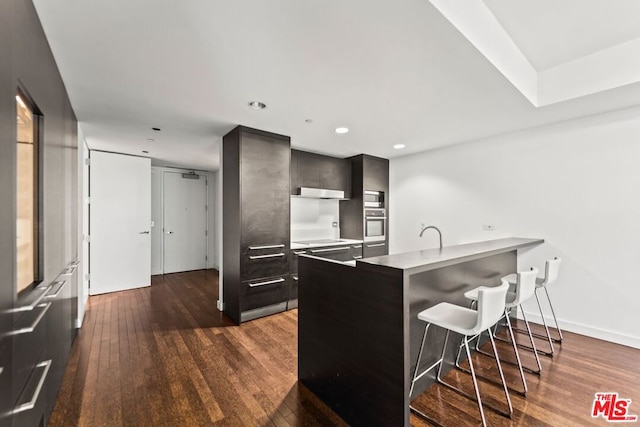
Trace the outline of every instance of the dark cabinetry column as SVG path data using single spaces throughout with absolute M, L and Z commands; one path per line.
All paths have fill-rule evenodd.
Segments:
M 285 309 L 290 290 L 289 266 L 290 222 L 290 138 L 284 136 L 239 126 L 223 137 L 223 299 L 226 313 L 235 323 Z
M 39 304 L 31 306 L 32 302 L 52 290 L 49 286 L 61 272 L 77 255 L 77 161 L 77 122 L 55 62 L 32 1 L 28 0 L 0 1 L 0 131 L 0 247 L 0 371 L 0 427 L 46 425 L 50 411 L 54 404 L 75 331 L 75 290 L 72 283 L 57 296 L 65 300 L 59 302 L 53 298 L 43 298 Z M 43 117 L 40 128 L 40 190 L 42 247 L 42 283 L 39 288 L 28 287 L 18 295 L 16 284 L 16 149 L 16 98 L 18 87 L 31 99 Z M 33 400 L 33 408 L 19 407 L 23 403 Z M 55 366 L 59 374 L 52 375 Z
M 364 191 L 379 191 L 384 193 L 384 207 L 388 218 L 389 212 L 389 160 L 362 154 L 348 159 L 351 163 L 352 177 L 352 188 L 351 199 L 340 202 L 341 237 L 361 240 L 365 240 Z M 388 233 L 388 219 L 386 223 L 386 237 L 384 241 L 376 242 L 366 242 L 363 246 L 363 257 L 368 257 L 384 255 L 388 253 L 389 232 Z

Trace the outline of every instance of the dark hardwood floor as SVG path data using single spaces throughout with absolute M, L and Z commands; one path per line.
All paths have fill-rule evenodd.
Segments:
M 297 309 L 235 326 L 214 308 L 218 290 L 217 271 L 209 270 L 153 277 L 152 287 L 91 297 L 83 325 L 74 344 L 58 399 L 50 420 L 50 426 L 209 426 L 213 425 L 244 426 L 345 425 L 337 416 L 297 381 Z M 553 358 L 543 357 L 543 376 L 527 375 L 530 390 L 526 399 L 512 393 L 514 416 L 510 421 L 489 410 L 485 411 L 490 425 L 507 426 L 562 426 L 607 425 L 602 418 L 594 419 L 590 416 L 594 393 L 612 391 L 632 400 L 630 413 L 640 414 L 640 351 L 566 332 L 564 342 Z M 444 425 L 478 425 L 480 420 L 475 403 L 440 386 L 433 386 L 413 403 Z M 487 401 L 500 405 L 500 389 L 483 382 L 482 389 Z M 446 379 L 470 387 L 470 377 L 452 371 Z M 479 354 L 473 360 L 490 375 L 492 360 Z M 514 367 L 505 367 L 509 383 L 519 387 Z M 417 426 L 428 425 L 412 415 L 411 424 Z M 500 351 L 508 359 L 509 348 L 501 344 Z M 532 366 L 533 358 L 525 354 L 525 364 Z

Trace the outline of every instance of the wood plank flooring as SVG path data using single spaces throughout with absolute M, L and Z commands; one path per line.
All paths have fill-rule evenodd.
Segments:
M 74 344 L 57 402 L 49 421 L 52 426 L 315 426 L 345 425 L 343 421 L 297 381 L 297 310 L 287 312 L 235 326 L 215 309 L 218 287 L 217 271 L 209 270 L 153 277 L 152 287 L 91 297 L 83 325 Z M 590 416 L 594 392 L 614 391 L 631 400 L 630 413 L 640 415 L 640 351 L 566 332 L 564 342 L 553 358 L 543 357 L 543 376 L 527 375 L 529 394 L 525 399 L 512 392 L 514 415 L 511 421 L 490 410 L 485 411 L 490 425 L 507 426 L 562 426 L 607 425 L 602 418 L 594 419 Z M 441 386 L 433 386 L 413 403 L 444 425 L 478 425 L 480 420 L 476 404 Z M 488 401 L 502 406 L 500 389 L 483 382 L 482 390 Z M 478 354 L 474 359 L 480 369 L 492 374 L 492 359 Z M 446 380 L 470 386 L 470 377 L 452 371 Z M 505 367 L 508 382 L 516 387 L 520 386 L 514 367 Z M 413 415 L 410 423 L 415 426 L 429 425 Z M 509 347 L 500 345 L 501 356 L 509 357 Z M 533 358 L 523 352 L 527 365 L 533 366 Z

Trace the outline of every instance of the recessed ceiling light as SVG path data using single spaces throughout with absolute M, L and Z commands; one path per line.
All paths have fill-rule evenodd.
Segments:
M 392 147 L 395 149 L 401 149 L 405 148 L 405 144 L 397 144 Z
M 157 131 L 161 131 L 161 129 L 157 127 L 152 127 L 152 130 Z
M 349 132 L 349 129 L 345 127 L 339 127 L 335 129 L 335 133 L 340 134 L 345 134 Z
M 263 103 L 258 101 L 253 101 L 248 103 L 249 106 L 254 109 L 259 110 L 266 108 L 266 104 Z
M 147 154 L 150 152 L 145 150 L 143 151 L 142 152 L 142 153 Z

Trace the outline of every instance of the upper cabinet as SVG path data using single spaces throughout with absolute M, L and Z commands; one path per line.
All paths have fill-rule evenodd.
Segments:
M 299 191 L 300 187 L 305 187 L 344 191 L 346 199 L 351 197 L 351 162 L 347 159 L 343 159 L 312 153 L 296 150 L 291 150 L 291 185 L 290 190 L 292 195 L 297 195 Z
M 389 160 L 381 158 L 365 155 L 362 156 L 363 178 L 363 191 L 379 191 L 384 192 L 387 196 L 389 185 Z M 385 207 L 389 206 L 385 200 Z

